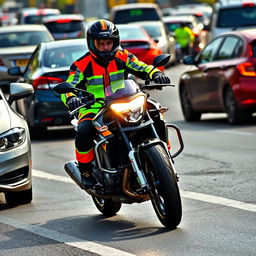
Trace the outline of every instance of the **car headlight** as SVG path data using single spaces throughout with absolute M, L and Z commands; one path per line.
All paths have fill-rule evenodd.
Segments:
M 26 137 L 26 133 L 24 128 L 20 128 L 16 127 L 18 128 L 13 128 L 4 133 L 0 134 L 0 151 L 5 151 L 16 147 L 20 145 L 25 142 Z
M 121 103 L 117 103 L 111 104 L 111 109 L 117 113 L 120 116 L 127 122 L 131 123 L 135 123 L 139 121 L 142 117 L 145 101 L 145 97 L 143 96 L 139 96 L 129 102 Z

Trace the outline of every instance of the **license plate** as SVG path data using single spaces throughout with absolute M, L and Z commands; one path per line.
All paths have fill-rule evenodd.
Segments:
M 19 66 L 26 66 L 28 62 L 28 60 L 26 59 L 19 59 L 21 60 L 16 60 L 16 65 Z

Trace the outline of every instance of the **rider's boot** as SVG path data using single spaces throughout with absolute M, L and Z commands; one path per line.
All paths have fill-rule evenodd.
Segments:
M 88 188 L 94 188 L 97 182 L 96 181 L 92 174 L 92 170 L 93 166 L 91 162 L 89 163 L 78 163 L 79 168 L 81 175 L 81 180 L 84 185 Z

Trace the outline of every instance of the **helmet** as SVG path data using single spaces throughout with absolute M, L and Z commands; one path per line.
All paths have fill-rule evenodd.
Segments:
M 105 20 L 101 19 L 96 21 L 89 26 L 87 30 L 87 44 L 89 49 L 92 54 L 96 56 L 99 60 L 104 62 L 105 63 L 109 63 L 109 61 L 113 59 L 120 45 L 120 41 L 119 32 L 117 28 L 112 22 Z M 113 41 L 113 47 L 111 51 L 105 52 L 101 52 L 96 49 L 94 40 L 95 40 L 99 39 L 112 39 Z

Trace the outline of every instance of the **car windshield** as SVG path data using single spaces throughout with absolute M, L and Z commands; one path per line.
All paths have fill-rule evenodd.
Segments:
M 116 24 L 126 24 L 130 22 L 142 21 L 146 21 L 146 20 L 150 21 L 155 20 L 160 20 L 160 19 L 155 9 L 145 8 L 135 8 L 137 9 L 122 10 L 118 10 L 120 11 L 116 12 L 115 17 L 113 22 Z
M 82 45 L 76 46 L 73 45 L 66 47 L 53 48 L 46 51 L 44 55 L 44 66 L 50 68 L 55 68 L 62 67 L 71 66 L 72 63 L 86 53 L 88 49 L 86 45 L 86 44 Z
M 134 80 L 126 79 L 128 80 L 124 80 L 124 88 L 119 89 L 113 92 L 110 86 L 105 89 L 105 95 L 109 97 L 111 97 L 111 99 L 114 99 L 123 97 L 131 95 L 133 95 L 139 91 L 139 87 L 135 82 Z
M 119 31 L 120 35 L 120 39 L 123 40 L 132 40 L 136 39 L 137 40 L 145 40 L 145 33 L 144 35 L 143 31 L 136 27 L 129 27 L 123 26 L 125 27 L 120 27 L 118 26 Z
M 161 27 L 157 25 L 143 25 L 144 28 L 147 32 L 152 38 L 157 38 L 162 36 L 161 31 Z
M 219 12 L 217 27 L 222 28 L 228 28 L 248 26 L 256 26 L 256 6 L 254 7 L 244 7 L 225 9 L 221 9 Z
M 166 25 L 170 32 L 174 32 L 177 28 L 181 27 L 181 22 L 177 22 L 178 23 L 166 23 Z M 189 22 L 182 22 L 184 24 L 188 27 L 192 29 L 193 27 L 191 23 Z
M 67 19 L 68 20 L 58 20 L 53 22 L 49 22 L 44 24 L 48 29 L 51 33 L 66 33 L 76 31 L 81 31 L 83 27 L 83 22 L 81 21 L 75 21 L 77 20 L 72 21 Z
M 53 41 L 50 37 L 46 32 L 42 31 L 23 31 L 21 32 L 14 32 L 4 33 L 0 33 L 0 47 L 3 48 L 12 47 L 37 45 L 43 42 Z
M 27 24 L 41 24 L 42 22 L 42 18 L 47 16 L 51 16 L 55 14 L 51 13 L 48 13 L 50 14 L 36 15 L 37 14 L 33 15 L 29 15 L 24 18 L 24 23 Z

